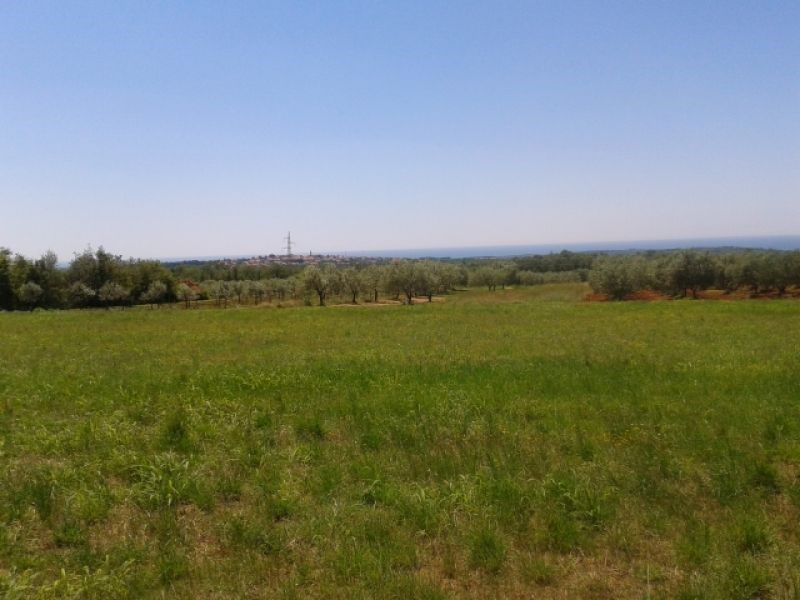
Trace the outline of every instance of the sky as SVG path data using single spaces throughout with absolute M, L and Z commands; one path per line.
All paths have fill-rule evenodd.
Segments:
M 0 245 L 33 257 L 52 248 L 63 259 L 91 245 L 125 256 L 164 257 L 278 253 L 289 229 L 299 252 L 800 234 L 800 4 L 796 2 L 680 2 L 454 1 L 276 2 L 116 2 L 11 0 L 0 3 Z

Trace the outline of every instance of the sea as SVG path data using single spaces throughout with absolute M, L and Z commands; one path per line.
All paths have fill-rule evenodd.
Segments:
M 509 257 L 526 255 L 555 253 L 565 250 L 576 252 L 619 252 L 645 250 L 744 248 L 753 249 L 794 250 L 800 249 L 800 235 L 784 235 L 778 236 L 710 238 L 695 238 L 660 240 L 618 241 L 547 244 L 448 247 L 434 248 L 373 250 L 338 253 L 347 256 L 362 257 L 427 258 L 450 258 Z
M 800 250 L 800 235 L 781 235 L 775 236 L 699 238 L 656 240 L 585 242 L 509 245 L 443 247 L 338 251 L 323 251 L 316 254 L 358 257 L 397 258 L 499 258 L 529 255 L 555 253 L 565 250 L 576 252 L 622 252 L 647 250 L 696 249 L 753 249 Z M 164 262 L 207 261 L 230 259 L 245 259 L 260 255 L 256 254 L 192 256 L 178 257 L 162 257 L 158 259 Z

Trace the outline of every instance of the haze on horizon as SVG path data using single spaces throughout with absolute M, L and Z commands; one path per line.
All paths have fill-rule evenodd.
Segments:
M 297 238 L 299 252 L 782 235 L 800 235 L 800 4 L 795 2 L 613 3 L 570 2 L 238 3 L 30 2 L 0 4 L 0 245 L 33 257 L 53 248 L 63 260 L 90 244 L 127 256 L 156 257 L 277 253 L 288 228 Z

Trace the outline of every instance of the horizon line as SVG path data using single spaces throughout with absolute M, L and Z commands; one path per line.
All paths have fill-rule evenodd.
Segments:
M 391 248 L 360 250 L 328 250 L 320 252 L 308 253 L 296 252 L 291 256 L 331 256 L 369 258 L 416 258 L 425 257 L 448 258 L 443 252 L 456 251 L 459 255 L 452 258 L 506 257 L 537 254 L 548 254 L 565 250 L 576 252 L 644 250 L 662 250 L 698 248 L 707 249 L 728 247 L 746 249 L 768 249 L 783 250 L 800 249 L 800 233 L 794 234 L 759 235 L 747 235 L 707 237 L 589 241 L 583 242 L 493 244 L 453 246 Z M 155 257 L 148 259 L 164 262 L 204 261 L 253 258 L 272 255 L 283 256 L 287 255 L 274 252 L 249 253 L 175 256 L 169 257 Z M 516 250 L 528 249 L 532 251 L 515 253 L 499 254 L 491 252 L 484 254 L 480 253 L 481 248 L 490 251 Z M 793 242 L 775 247 L 754 242 L 763 242 L 768 240 Z M 464 254 L 465 251 L 476 252 L 473 254 Z

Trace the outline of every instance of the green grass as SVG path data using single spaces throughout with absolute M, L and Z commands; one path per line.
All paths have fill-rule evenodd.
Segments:
M 800 305 L 797 301 L 581 303 L 582 285 L 554 285 L 494 292 L 458 292 L 442 302 L 405 306 L 273 309 L 76 311 L 0 314 L 0 595 L 8 597 L 415 597 L 797 597 L 800 593 Z

